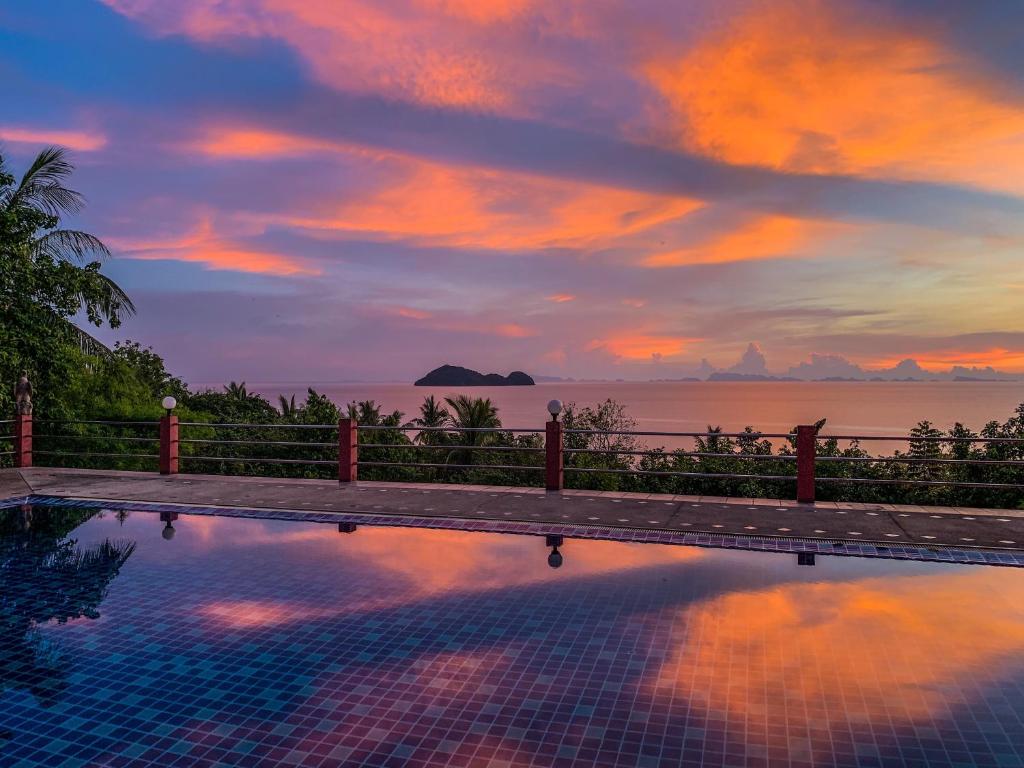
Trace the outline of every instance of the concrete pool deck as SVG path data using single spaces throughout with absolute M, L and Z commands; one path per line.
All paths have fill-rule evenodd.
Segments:
M 1024 551 L 1024 511 L 837 502 L 805 504 L 782 500 L 688 496 L 570 490 L 550 492 L 534 488 L 374 482 L 343 484 L 328 480 L 178 474 L 166 477 L 151 473 L 35 467 L 0 470 L 0 499 L 32 495 L 79 499 L 253 509 L 257 510 L 448 518 L 590 526 L 742 536 L 934 546 Z

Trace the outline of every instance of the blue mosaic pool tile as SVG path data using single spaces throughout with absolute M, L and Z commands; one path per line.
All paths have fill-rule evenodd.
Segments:
M 609 527 L 569 524 L 378 514 L 321 512 L 274 509 L 250 509 L 234 507 L 211 507 L 108 500 L 64 498 L 31 495 L 0 501 L 0 509 L 29 504 L 74 508 L 87 508 L 99 505 L 111 510 L 140 511 L 331 523 L 345 522 L 360 525 L 472 531 L 546 536 L 552 534 L 573 538 L 691 546 L 793 554 L 802 552 L 827 555 L 1016 567 L 1024 567 L 1024 551 L 950 547 L 941 545 L 883 544 L 870 542 L 802 539 Z
M 445 766 L 603 766 L 973 766 L 1024 765 L 1024 666 L 1020 661 L 1022 573 L 879 561 L 843 561 L 841 571 L 799 568 L 779 558 L 725 551 L 688 553 L 633 543 L 693 544 L 717 550 L 813 551 L 825 543 L 558 525 L 186 507 L 102 502 L 103 509 L 131 511 L 122 528 L 115 515 L 88 519 L 98 503 L 64 499 L 48 508 L 81 515 L 81 523 L 31 558 L 32 537 L 8 539 L 0 602 L 6 618 L 67 612 L 67 623 L 3 621 L 0 637 L 0 766 L 352 766 L 430 768 Z M 887 586 L 925 593 L 952 573 L 954 598 L 978 601 L 955 615 L 998 618 L 999 638 L 965 636 L 961 644 L 934 644 L 949 629 L 925 611 L 897 630 L 858 656 L 861 637 L 828 636 L 825 643 L 799 642 L 830 620 L 831 595 L 885 578 Z M 505 587 L 455 583 L 427 592 L 387 563 L 411 556 L 439 530 L 521 535 L 460 537 L 457 547 L 480 547 L 480 576 L 489 574 L 490 560 L 509 547 L 531 558 L 546 549 L 529 537 L 555 533 L 571 537 L 569 566 L 551 572 L 540 557 L 515 567 L 540 567 L 546 577 Z M 800 595 L 820 595 L 815 608 L 760 651 L 758 613 L 800 609 Z M 591 547 L 613 547 L 614 559 L 644 550 L 643 564 L 579 575 L 567 569 Z M 109 539 L 137 543 L 131 554 L 75 559 L 78 577 L 53 566 L 59 552 L 92 552 Z M 383 551 L 366 535 L 340 536 L 315 524 L 342 520 L 380 528 L 387 537 Z M 160 539 L 160 513 L 180 512 L 178 539 Z M 956 656 L 980 641 L 995 642 L 992 657 Z M 793 604 L 773 609 L 772 597 L 789 588 L 798 596 Z M 862 542 L 843 547 L 842 554 L 869 554 L 880 548 Z M 449 542 L 434 566 L 442 574 L 456 546 Z M 862 668 L 851 671 L 835 644 L 844 644 Z M 371 567 L 358 555 L 384 555 L 383 565 Z M 212 523 L 220 534 L 207 542 L 200 535 Z M 953 550 L 944 563 L 965 563 Z M 870 635 L 870 621 L 851 624 Z

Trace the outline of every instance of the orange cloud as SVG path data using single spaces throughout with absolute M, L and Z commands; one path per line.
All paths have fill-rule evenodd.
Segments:
M 536 0 L 417 0 L 417 4 L 427 9 L 440 11 L 454 17 L 469 20 L 479 24 L 491 24 L 511 21 L 523 15 L 536 4 Z
M 339 145 L 297 135 L 257 129 L 227 127 L 209 129 L 203 137 L 184 145 L 184 149 L 215 157 L 232 158 L 285 157 L 292 155 L 300 155 L 320 151 L 336 151 Z
M 991 676 L 1003 669 L 1004 660 L 1018 659 L 1024 647 L 1021 581 L 990 567 L 924 576 L 874 578 L 852 583 L 802 583 L 765 590 L 733 593 L 681 611 L 679 618 L 680 636 L 700 637 L 702 642 L 679 642 L 673 655 L 643 686 L 656 697 L 698 695 L 703 706 L 742 721 L 755 701 L 765 719 L 782 722 L 795 713 L 826 711 L 859 725 L 877 720 L 906 722 L 948 712 L 948 690 L 962 683 L 972 689 L 977 676 Z M 722 663 L 744 672 L 695 688 L 697 680 L 724 668 Z M 979 594 L 999 594 L 1000 609 L 976 611 Z M 829 762 L 830 754 L 804 754 L 799 760 L 812 766 Z M 864 696 L 866 681 L 884 696 Z M 811 745 L 801 740 L 789 748 L 807 750 Z
M 250 152 L 261 155 L 277 147 L 283 153 L 329 149 L 341 156 L 369 160 L 384 178 L 370 185 L 356 198 L 274 218 L 280 223 L 316 232 L 353 231 L 388 240 L 413 239 L 431 245 L 504 250 L 605 247 L 616 240 L 633 236 L 686 215 L 702 207 L 700 201 L 595 184 L 471 166 L 448 166 L 422 159 L 338 143 L 331 144 L 253 131 L 232 131 L 221 136 L 205 138 L 201 145 L 219 155 L 245 156 Z
M 645 266 L 659 267 L 730 262 L 798 255 L 816 237 L 836 229 L 838 225 L 775 215 L 764 215 L 749 220 L 735 229 L 713 236 L 693 246 L 648 256 L 642 262 Z
M 401 307 L 396 310 L 396 312 L 399 316 L 411 319 L 422 320 L 428 319 L 433 316 L 431 313 L 421 310 L 414 309 L 414 308 Z
M 239 247 L 215 234 L 212 220 L 207 216 L 202 218 L 194 230 L 181 236 L 161 239 L 106 238 L 109 245 L 122 257 L 141 260 L 173 260 L 204 264 L 210 269 L 285 276 L 310 275 L 320 275 L 321 271 L 303 260 L 271 252 Z
M 507 323 L 494 326 L 494 332 L 498 335 L 510 338 L 523 338 L 532 337 L 538 335 L 536 331 L 516 323 Z
M 867 364 L 874 368 L 890 368 L 907 358 L 912 358 L 924 369 L 932 371 L 945 371 L 953 366 L 978 367 L 990 366 L 1002 370 L 1024 370 L 1024 350 L 993 347 L 981 350 L 948 350 L 930 351 L 878 359 Z
M 85 152 L 98 150 L 104 147 L 108 141 L 104 134 L 75 131 L 54 130 L 12 126 L 0 126 L 0 142 L 19 143 L 38 145 L 58 145 L 72 150 Z
M 233 629 L 246 629 L 273 626 L 291 622 L 307 621 L 331 616 L 336 613 L 327 609 L 313 609 L 297 603 L 252 600 L 240 600 L 236 601 L 222 601 L 201 606 L 199 613 Z
M 571 294 L 559 293 L 546 297 L 548 301 L 551 301 L 557 303 L 564 303 L 574 301 L 577 297 Z
M 605 247 L 617 239 L 641 233 L 690 213 L 702 205 L 701 201 L 476 167 L 446 166 L 420 159 L 393 156 L 395 177 L 355 199 L 329 207 L 315 215 L 302 214 L 282 216 L 282 223 L 312 230 L 360 232 L 388 239 L 416 239 L 427 244 L 502 250 Z
M 413 155 L 345 142 L 338 142 L 244 126 L 212 124 L 197 137 L 180 145 L 176 149 L 227 159 L 284 157 L 325 152 L 345 163 L 362 163 L 368 179 L 365 190 L 354 198 L 305 207 L 299 212 L 249 217 L 254 225 L 265 226 L 268 221 L 305 230 L 312 236 L 348 231 L 386 240 L 411 239 L 430 245 L 501 250 L 526 250 L 564 248 L 602 248 L 640 236 L 701 208 L 703 203 L 695 199 L 649 193 L 501 169 L 444 164 Z
M 967 76 L 970 67 L 918 27 L 908 28 L 891 19 L 874 24 L 863 14 L 843 5 L 809 0 L 782 3 L 756 2 L 751 11 L 681 55 L 660 55 L 649 60 L 641 71 L 663 96 L 680 140 L 687 147 L 731 162 L 808 172 L 837 172 L 954 181 L 1020 190 L 1024 187 L 1024 111 L 987 89 L 981 78 Z
M 308 606 L 299 601 L 249 600 L 220 600 L 200 605 L 196 611 L 214 623 L 239 628 L 277 625 L 411 603 L 437 594 L 469 593 L 503 589 L 549 581 L 589 577 L 599 573 L 615 573 L 699 560 L 707 556 L 704 550 L 687 547 L 651 547 L 647 545 L 607 541 L 567 541 L 563 549 L 567 561 L 556 575 L 546 564 L 547 549 L 542 537 L 494 535 L 457 531 L 361 526 L 356 534 L 341 536 L 329 526 L 295 524 L 286 528 L 266 521 L 200 516 L 183 517 L 176 525 L 180 537 L 188 537 L 208 548 L 254 548 L 274 546 L 281 557 L 292 557 L 333 567 L 340 555 L 347 561 L 400 576 L 404 582 L 401 590 L 375 592 L 371 598 L 365 590 L 358 600 L 353 596 L 328 608 Z
M 649 360 L 653 358 L 672 357 L 681 355 L 689 344 L 700 341 L 702 339 L 642 333 L 623 333 L 606 338 L 593 340 L 585 348 L 590 351 L 604 350 L 616 357 L 627 360 Z
M 307 266 L 291 257 L 267 252 L 226 247 L 215 243 L 211 243 L 194 248 L 173 251 L 159 250 L 134 252 L 121 254 L 129 258 L 143 260 L 158 260 L 167 259 L 204 264 L 208 269 L 286 276 L 306 275 L 313 276 L 321 274 L 321 270 Z
M 523 94 L 531 82 L 569 76 L 545 57 L 523 57 L 479 34 L 480 26 L 508 22 L 523 14 L 532 4 L 526 0 L 424 0 L 394 7 L 365 0 L 347 0 L 342 11 L 334 0 L 253 0 L 247 3 L 217 2 L 210 0 L 104 0 L 112 9 L 140 21 L 161 34 L 182 34 L 210 43 L 241 37 L 262 37 L 285 42 L 303 59 L 318 80 L 338 89 L 373 93 L 433 105 L 519 112 L 525 110 Z

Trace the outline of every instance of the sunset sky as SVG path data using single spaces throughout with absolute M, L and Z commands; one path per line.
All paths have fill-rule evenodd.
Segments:
M 733 366 L 754 343 L 774 373 L 814 360 L 822 372 L 842 368 L 835 355 L 867 368 L 888 367 L 909 356 L 933 371 L 961 365 L 1024 371 L 1024 26 L 1024 3 L 951 0 L 630 0 L 50 0 L 34 3 L 0 0 L 0 146 L 18 172 L 43 145 L 57 143 L 74 150 L 75 183 L 90 203 L 76 224 L 101 236 L 117 255 L 106 268 L 133 296 L 140 314 L 100 339 L 131 338 L 153 346 L 190 381 L 409 380 L 446 361 L 480 369 L 581 377 L 662 378 Z

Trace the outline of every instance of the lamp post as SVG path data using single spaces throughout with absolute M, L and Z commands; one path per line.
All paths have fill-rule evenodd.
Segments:
M 178 417 L 172 413 L 177 404 L 176 398 L 169 395 L 163 398 L 161 402 L 162 407 L 166 410 L 166 414 L 160 420 L 159 471 L 163 475 L 177 474 L 179 459 Z
M 556 399 L 552 399 L 547 406 L 548 412 L 551 416 L 551 420 L 546 423 L 545 434 L 545 486 L 547 491 L 561 491 L 564 486 L 563 459 L 563 439 L 562 424 L 558 420 L 558 416 L 562 409 L 562 403 Z
M 547 411 L 551 416 L 553 421 L 557 421 L 560 413 L 563 407 L 561 402 L 557 399 L 552 399 L 547 405 Z

